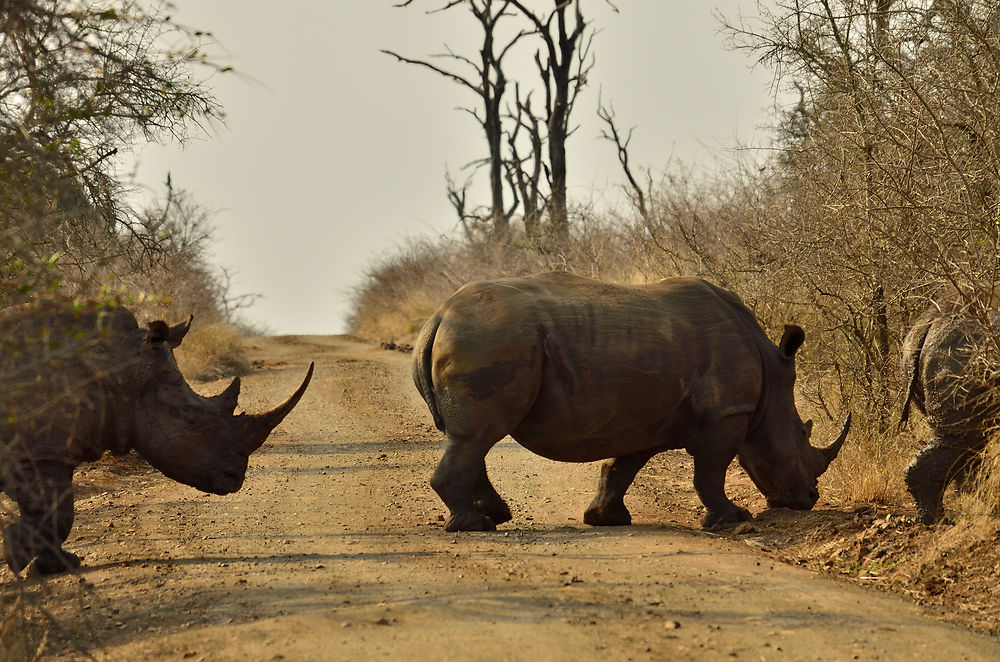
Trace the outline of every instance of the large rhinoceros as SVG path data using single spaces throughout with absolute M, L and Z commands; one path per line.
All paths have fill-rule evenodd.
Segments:
M 626 525 L 632 518 L 622 499 L 637 473 L 653 455 L 669 449 L 686 449 L 694 458 L 694 486 L 707 511 L 702 524 L 711 529 L 751 519 L 749 512 L 728 500 L 724 488 L 726 470 L 736 456 L 771 506 L 810 509 L 818 499 L 817 480 L 838 453 L 849 430 L 849 418 L 837 440 L 827 449 L 814 448 L 808 443 L 812 424 L 802 422 L 794 405 L 795 353 L 805 339 L 801 327 L 787 326 L 778 348 L 769 341 L 752 314 L 736 296 L 697 278 L 676 278 L 638 287 L 610 285 L 562 272 L 468 284 L 453 294 L 425 324 L 414 348 L 413 378 L 438 427 L 447 434 L 447 446 L 430 483 L 450 510 L 446 530 L 492 530 L 512 514 L 487 477 L 484 459 L 491 447 L 508 434 L 529 450 L 555 461 L 584 462 L 613 458 L 602 466 L 597 494 L 583 518 L 590 525 Z
M 5 560 L 14 571 L 20 571 L 34 559 L 33 574 L 47 575 L 79 567 L 81 559 L 61 547 L 73 524 L 72 473 L 81 462 L 97 460 L 106 450 L 121 455 L 133 449 L 168 477 L 209 493 L 228 495 L 243 485 L 249 457 L 300 400 L 312 376 L 312 365 L 300 387 L 277 408 L 260 415 L 234 414 L 240 388 L 238 377 L 225 391 L 213 397 L 200 397 L 186 384 L 171 351 L 181 343 L 192 320 L 172 326 L 157 320 L 142 329 L 132 314 L 122 307 L 91 304 L 70 306 L 63 302 L 38 302 L 0 312 L 0 480 L 0 487 L 17 503 L 21 518 L 5 530 Z
M 1000 331 L 1000 312 L 993 310 L 980 319 L 970 315 L 957 293 L 952 292 L 930 307 L 916 320 L 904 339 L 901 364 L 907 391 L 901 414 L 901 424 L 907 421 L 911 403 L 924 413 L 934 437 L 917 455 L 906 469 L 905 478 L 908 489 L 916 503 L 918 519 L 927 524 L 933 524 L 940 516 L 944 492 L 953 481 L 962 486 L 979 463 L 988 433 L 1000 424 L 1000 398 L 995 394 L 998 387 L 995 353 L 991 356 L 985 351 L 989 346 L 986 340 L 988 334 Z M 988 322 L 995 331 L 989 332 L 984 322 Z

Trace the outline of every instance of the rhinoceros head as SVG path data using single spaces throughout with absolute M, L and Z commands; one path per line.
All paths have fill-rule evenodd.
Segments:
M 141 347 L 137 370 L 138 391 L 128 435 L 130 444 L 143 457 L 168 477 L 208 493 L 225 494 L 239 490 L 244 480 L 250 454 L 261 446 L 269 434 L 297 404 L 311 379 L 313 368 L 311 364 L 302 383 L 292 395 L 271 411 L 259 415 L 234 414 L 240 389 L 238 376 L 223 393 L 210 397 L 200 396 L 191 389 L 177 367 L 172 350 L 179 345 L 190 327 L 191 318 L 172 327 L 161 321 L 151 322 Z
M 838 437 L 828 448 L 817 448 L 810 444 L 812 421 L 802 422 L 794 403 L 795 354 L 804 341 L 804 332 L 799 326 L 786 326 L 775 356 L 765 357 L 765 381 L 754 426 L 739 453 L 740 463 L 767 500 L 770 508 L 784 507 L 805 510 L 811 509 L 819 497 L 817 486 L 819 476 L 823 474 L 840 451 L 850 428 L 849 414 Z

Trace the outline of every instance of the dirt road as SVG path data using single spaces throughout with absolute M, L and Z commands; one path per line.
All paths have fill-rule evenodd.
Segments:
M 715 536 L 697 530 L 690 463 L 683 454 L 673 454 L 643 472 L 628 499 L 635 526 L 599 530 L 582 524 L 582 513 L 595 489 L 597 466 L 550 463 L 505 440 L 487 458 L 492 478 L 511 506 L 515 519 L 494 533 L 445 533 L 443 507 L 426 482 L 441 453 L 440 436 L 410 382 L 408 356 L 333 336 L 257 340 L 250 354 L 257 368 L 245 381 L 240 405 L 253 412 L 274 404 L 294 389 L 311 360 L 317 364 L 314 382 L 297 408 L 252 459 L 244 490 L 227 497 L 203 495 L 146 470 L 104 464 L 79 474 L 77 524 L 66 547 L 84 556 L 82 572 L 46 582 L 47 606 L 96 660 L 667 660 L 1000 660 L 1000 641 L 924 617 L 910 602 L 782 564 L 757 553 L 737 536 Z M 50 659 L 89 659 L 62 642 Z

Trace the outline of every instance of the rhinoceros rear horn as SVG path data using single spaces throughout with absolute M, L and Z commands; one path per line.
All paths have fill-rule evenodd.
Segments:
M 287 416 L 300 400 L 310 382 L 314 368 L 314 364 L 310 363 L 307 373 L 303 381 L 296 391 L 283 402 L 273 409 L 265 413 L 251 416 L 243 415 L 236 418 L 242 422 L 247 454 L 252 453 L 260 447 L 274 428 Z
M 238 398 L 241 387 L 241 382 L 239 377 L 235 377 L 229 386 L 222 392 L 214 396 L 208 398 L 213 407 L 228 414 L 232 414 L 238 403 Z
M 848 434 L 851 424 L 852 414 L 848 413 L 841 431 L 836 440 L 828 447 L 821 449 L 817 449 L 822 454 L 824 461 L 821 474 L 826 471 L 830 464 L 835 460 L 839 453 Z

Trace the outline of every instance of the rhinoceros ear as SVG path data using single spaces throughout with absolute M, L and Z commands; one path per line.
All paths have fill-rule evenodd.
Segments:
M 792 359 L 797 351 L 802 345 L 805 339 L 805 335 L 803 329 L 796 325 L 786 325 L 782 338 L 779 345 L 779 349 L 784 357 L 788 359 Z
M 152 345 L 161 344 L 169 339 L 170 329 L 165 322 L 157 320 L 149 323 L 147 334 L 145 340 L 146 344 Z

